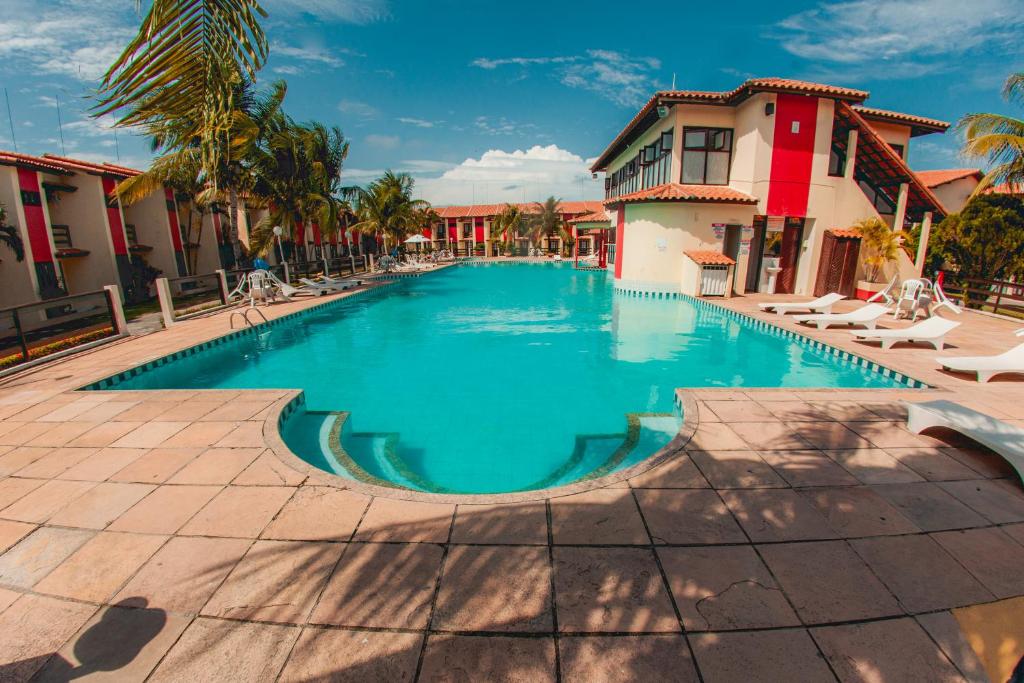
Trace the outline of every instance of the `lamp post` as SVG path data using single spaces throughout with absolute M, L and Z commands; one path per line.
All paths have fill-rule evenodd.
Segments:
M 281 241 L 281 235 L 283 234 L 283 230 L 280 225 L 276 225 L 272 229 L 276 239 L 279 250 L 279 255 L 281 263 L 284 264 L 285 258 L 284 259 L 283 249 Z

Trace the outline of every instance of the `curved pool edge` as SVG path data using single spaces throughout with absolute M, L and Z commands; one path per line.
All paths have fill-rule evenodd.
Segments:
M 520 492 L 487 494 L 448 494 L 421 492 L 403 488 L 379 486 L 331 474 L 308 463 L 292 451 L 285 443 L 281 434 L 281 425 L 296 411 L 302 409 L 305 403 L 304 391 L 300 390 L 275 402 L 269 410 L 263 426 L 264 441 L 268 448 L 282 464 L 308 477 L 312 484 L 349 490 L 371 496 L 426 503 L 483 505 L 534 502 L 581 493 L 614 485 L 664 464 L 682 452 L 697 430 L 699 417 L 696 399 L 688 389 L 676 389 L 675 402 L 682 416 L 682 423 L 676 435 L 662 448 L 634 465 L 593 479 L 585 479 L 561 486 Z

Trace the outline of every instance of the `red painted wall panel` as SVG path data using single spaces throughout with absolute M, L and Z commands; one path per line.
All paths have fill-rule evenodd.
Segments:
M 806 217 L 812 165 L 818 104 L 818 98 L 791 94 L 778 94 L 776 106 L 774 136 L 766 214 L 773 216 Z M 793 132 L 794 121 L 799 124 L 799 132 Z
M 318 223 L 314 222 L 312 225 L 313 240 L 316 245 L 322 245 L 322 239 L 320 229 Z
M 102 183 L 103 192 L 107 199 L 107 209 L 108 221 L 111 233 L 111 237 L 115 255 L 127 255 L 127 246 L 124 228 L 118 203 L 110 199 L 115 196 L 116 182 L 114 178 L 107 176 L 102 176 Z
M 454 241 L 458 240 L 457 225 L 456 219 L 450 218 L 448 222 L 448 232 L 449 240 Z
M 478 243 L 483 243 L 485 239 L 484 236 L 484 217 L 475 217 L 474 223 L 475 241 Z
M 42 206 L 26 205 L 24 209 L 26 228 L 32 253 L 34 263 L 53 263 L 53 257 L 47 232 L 45 217 Z M 39 195 L 40 201 L 44 201 L 36 172 L 28 169 L 18 168 L 19 190 L 26 192 L 33 192 Z
M 616 236 L 616 249 L 614 275 L 615 279 L 621 279 L 622 268 L 624 248 L 624 225 L 625 205 L 620 205 L 617 213 Z
M 172 189 L 165 189 L 165 198 L 168 203 L 167 209 L 170 226 L 171 236 L 173 247 L 176 252 L 182 252 L 182 242 L 180 229 L 177 212 L 174 201 L 174 195 Z

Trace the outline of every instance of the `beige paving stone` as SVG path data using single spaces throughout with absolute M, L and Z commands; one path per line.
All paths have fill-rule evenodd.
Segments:
M 723 422 L 731 424 L 739 422 L 770 422 L 778 419 L 773 413 L 760 404 L 752 400 L 718 401 L 709 400 L 703 403 Z
M 931 481 L 962 480 L 979 478 L 974 470 L 959 462 L 947 454 L 948 449 L 925 447 L 912 447 L 910 448 L 893 448 L 885 449 L 888 454 L 892 456 L 924 478 Z
M 0 476 L 6 476 L 14 473 L 30 465 L 52 451 L 50 448 L 22 446 L 18 447 L 5 447 L 10 449 L 0 457 Z
M 21 423 L 15 428 L 0 434 L 0 445 L 21 446 L 25 445 L 32 440 L 52 429 L 53 425 L 49 423 L 41 423 L 28 422 Z
M 881 417 L 859 402 L 855 401 L 848 401 L 837 400 L 833 401 L 812 401 L 810 404 L 826 413 L 834 420 L 846 423 L 878 421 L 882 421 Z
M 857 485 L 859 481 L 834 461 L 818 451 L 809 450 L 789 451 L 781 450 L 777 451 L 764 451 L 760 453 L 761 458 L 766 462 L 790 485 L 796 487 L 837 486 Z
M 987 478 L 1013 478 L 1017 476 L 1016 472 L 1003 458 L 988 450 L 960 448 L 941 448 L 942 452 Z
M 0 614 L 0 633 L 5 634 L 0 640 L 0 662 L 5 662 L 3 669 L 4 680 L 12 681 L 28 681 L 43 667 L 54 652 L 87 621 L 96 610 L 95 606 L 36 595 L 24 595 Z
M 146 562 L 166 540 L 166 537 L 145 535 L 102 532 L 89 539 L 35 586 L 35 591 L 91 602 L 104 602 Z
M 749 446 L 741 437 L 726 424 L 719 422 L 701 422 L 686 446 L 686 451 L 701 450 L 709 451 L 718 450 L 748 450 Z
M 543 545 L 547 543 L 547 517 L 546 506 L 542 501 L 533 503 L 482 505 L 460 504 L 457 511 L 451 539 L 452 543 Z
M 747 542 L 747 538 L 716 491 L 702 490 L 639 489 L 635 493 L 654 543 L 673 544 L 710 544 Z
M 35 418 L 36 421 L 45 422 L 64 422 L 74 420 L 76 417 L 89 410 L 96 407 L 95 402 L 76 400 L 62 405 L 39 417 Z
M 34 680 L 40 683 L 57 683 L 80 678 L 91 681 L 125 681 L 144 680 L 190 622 L 189 618 L 157 610 L 145 609 L 145 600 L 129 599 L 115 606 L 100 609 L 49 661 Z
M 356 544 L 349 545 L 310 619 L 310 623 L 331 624 L 338 626 L 419 629 L 426 627 L 441 563 L 442 549 L 434 544 Z
M 667 462 L 631 478 L 628 484 L 633 488 L 709 488 L 710 485 L 693 462 L 688 453 L 678 453 Z
M 217 494 L 223 488 L 219 486 L 200 486 L 180 485 L 159 487 L 115 520 L 107 529 L 117 531 L 156 534 L 172 534 L 176 532 Z
M 304 623 L 344 549 L 343 544 L 278 541 L 258 541 L 249 550 L 202 610 L 203 615 L 246 620 L 290 623 Z
M 748 448 L 755 450 L 796 450 L 808 448 L 809 444 L 793 427 L 786 423 L 776 421 L 774 422 L 748 422 L 731 424 L 730 428 L 746 443 Z
M 939 487 L 994 523 L 1001 524 L 1024 521 L 1024 491 L 1018 481 L 1008 480 L 977 480 L 973 481 L 947 482 L 938 484 Z
M 147 452 L 145 449 L 113 448 L 104 448 L 80 461 L 60 474 L 58 478 L 101 482 L 106 480 L 114 474 L 130 464 Z
M 159 416 L 174 406 L 174 404 L 163 401 L 143 401 L 111 418 L 112 420 L 117 421 L 137 422 L 142 423 L 153 421 Z
M 68 446 L 75 447 L 106 447 L 135 429 L 141 423 L 123 422 L 103 422 L 68 442 Z
M 32 491 L 40 487 L 46 481 L 39 479 L 29 479 L 13 477 L 8 477 L 0 480 L 0 511 L 4 508 L 23 497 Z
M 825 410 L 820 407 L 801 401 L 768 401 L 762 400 L 761 405 L 778 420 L 789 423 L 798 422 L 822 422 L 836 419 Z
M 285 540 L 315 540 L 334 541 L 350 539 L 370 501 L 370 497 L 345 490 L 319 486 L 304 486 L 299 488 L 261 535 L 262 538 Z
M 468 636 L 431 636 L 427 643 L 421 672 L 419 680 L 430 683 L 452 683 L 477 680 L 500 681 L 504 683 L 541 683 L 556 681 L 555 648 L 553 640 L 549 638 L 478 637 Z
M 969 683 L 989 683 L 989 679 L 981 662 L 978 658 L 956 620 L 950 612 L 938 612 L 929 614 L 920 615 L 915 618 L 918 623 L 928 634 Z
M 882 484 L 912 482 L 920 482 L 924 479 L 882 449 L 863 448 L 847 450 L 825 450 L 825 454 L 865 484 Z
M 705 681 L 711 682 L 756 681 L 760 683 L 790 683 L 796 681 L 830 681 L 834 680 L 827 663 L 806 630 L 785 630 L 695 634 L 688 637 Z
M 751 546 L 723 546 L 719 547 L 660 548 L 657 552 L 668 580 L 671 593 L 687 631 L 712 631 L 790 626 L 799 626 L 800 622 L 777 584 Z
M 72 467 L 98 452 L 99 448 L 78 448 L 68 447 L 50 449 L 49 453 L 27 466 L 19 470 L 16 474 L 22 477 L 30 477 L 47 479 L 58 477 Z
M 65 447 L 69 442 L 94 428 L 99 423 L 75 422 L 56 423 L 46 423 L 47 429 L 28 441 L 25 445 L 45 447 Z
M 36 528 L 36 525 L 20 522 L 0 520 L 0 554 L 9 549 Z
M 407 501 L 377 497 L 372 500 L 355 536 L 355 540 L 383 542 L 388 541 L 423 542 L 441 543 L 447 541 L 451 527 L 455 506 L 451 504 L 438 504 Z
M 555 547 L 554 553 L 555 598 L 559 630 L 565 632 L 677 632 L 681 630 L 652 551 L 639 548 L 593 548 Z
M 270 452 L 266 451 L 261 455 L 231 482 L 236 485 L 265 486 L 300 486 L 307 476 L 301 473 L 285 464 Z
M 272 682 L 277 678 L 299 634 L 299 629 L 285 626 L 235 622 L 200 618 L 192 622 L 148 680 L 153 682 L 206 681 L 242 680 L 256 682 Z
M 434 629 L 449 631 L 488 631 L 551 632 L 553 625 L 551 606 L 551 570 L 547 548 L 484 546 L 456 546 L 449 549 L 434 610 L 432 625 Z
M 914 620 L 905 618 L 868 623 L 815 628 L 810 631 L 841 681 L 855 681 L 874 680 L 885 681 L 924 680 L 938 682 L 963 680 L 961 675 L 943 653 Z
M 625 683 L 629 681 L 655 681 L 670 676 L 673 681 L 686 682 L 695 682 L 699 679 L 683 635 L 669 634 L 665 635 L 624 636 L 563 636 L 559 641 L 559 646 L 562 680 L 568 683 Z
M 44 522 L 60 509 L 77 499 L 97 484 L 89 482 L 52 480 L 35 489 L 0 511 L 0 518 L 18 521 L 40 523 Z
M 135 575 L 115 597 L 115 601 L 138 597 L 146 599 L 150 607 L 176 612 L 197 613 L 248 548 L 251 542 L 243 539 L 223 539 L 174 537 L 165 544 Z
M 110 481 L 119 481 L 157 484 L 165 482 L 178 471 L 201 453 L 202 449 L 190 448 L 172 449 L 156 448 L 150 450 L 127 466 L 110 477 Z
M 747 450 L 731 450 L 727 451 L 691 451 L 690 456 L 712 487 L 718 489 L 776 487 L 785 487 L 786 483 L 757 452 Z
M 89 531 L 41 527 L 25 537 L 0 557 L 0 584 L 25 589 L 29 589 L 53 570 L 87 541 L 93 535 Z
M 212 448 L 204 451 L 197 457 L 193 459 L 167 481 L 173 484 L 193 484 L 198 485 L 227 484 L 237 476 L 262 453 L 264 449 L 250 448 L 229 449 L 221 448 Z
M 137 448 L 154 448 L 190 425 L 188 422 L 177 421 L 173 422 L 146 422 L 111 444 L 116 447 Z
M 193 422 L 184 428 L 160 443 L 161 446 L 170 448 L 187 447 L 211 447 L 237 427 L 238 422 Z M 243 445 L 255 445 L 253 444 L 239 444 Z
M 900 606 L 864 563 L 844 541 L 823 541 L 818 542 L 766 545 L 758 547 L 759 552 L 780 584 L 804 623 L 811 624 L 871 618 L 903 614 Z
M 0 589 L 0 614 L 23 595 L 23 593 L 17 591 L 1 588 Z
M 263 433 L 263 422 L 241 422 L 238 426 L 216 442 L 217 447 L 256 447 L 265 445 Z
M 814 422 L 799 425 L 799 436 L 815 448 L 824 449 L 855 449 L 872 448 L 872 443 L 860 436 L 842 423 L 836 422 Z
M 90 408 L 79 415 L 76 419 L 84 421 L 98 422 L 103 423 L 114 419 L 119 415 L 137 405 L 138 401 L 109 401 L 98 404 L 95 404 Z
M 244 487 L 228 486 L 220 492 L 178 532 L 183 535 L 224 536 L 256 538 L 296 490 L 289 487 Z
M 1024 564 L 1024 547 L 1017 544 L 1006 534 L 994 528 L 934 533 L 930 535 L 941 545 L 997 597 L 1002 598 L 1014 597 L 1024 595 L 1024 574 L 1019 570 Z
M 258 413 L 271 405 L 273 401 L 263 401 L 237 400 L 221 405 L 209 413 L 199 418 L 202 421 L 238 421 L 251 420 Z
M 841 536 L 846 538 L 868 536 L 913 533 L 921 530 L 894 506 L 868 487 L 855 487 L 802 489 L 799 492 L 826 517 L 831 527 Z
M 421 634 L 306 628 L 297 641 L 279 680 L 283 683 L 306 683 L 310 681 L 333 681 L 339 683 L 361 683 L 368 681 L 412 682 L 415 675 L 423 638 Z
M 583 493 L 551 499 L 552 534 L 555 544 L 606 544 L 647 545 L 650 541 L 632 494 L 628 489 L 595 489 Z
M 175 404 L 155 417 L 154 420 L 159 421 L 177 421 L 194 422 L 200 420 L 213 411 L 223 406 L 223 402 L 217 401 L 193 400 L 188 400 L 183 402 Z
M 1024 523 L 1021 524 L 1012 524 L 1001 527 L 1002 531 L 1009 536 L 1017 541 L 1024 547 Z
M 50 518 L 50 523 L 65 526 L 98 529 L 103 529 L 151 492 L 155 487 L 151 485 L 122 483 L 100 483 L 74 500 Z
M 864 423 L 850 423 L 851 428 L 878 448 L 888 448 L 926 446 L 943 446 L 943 443 L 927 436 L 913 434 L 907 430 L 904 424 L 900 422 L 866 422 Z
M 834 539 L 838 537 L 824 516 L 796 492 L 790 489 L 762 489 L 758 490 L 742 490 L 722 491 L 720 495 L 751 540 L 756 543 L 785 541 Z
M 908 484 L 892 484 L 873 486 L 873 490 L 898 508 L 902 514 L 924 531 L 933 531 L 983 526 L 988 524 L 986 519 L 972 510 L 934 483 L 922 483 Z

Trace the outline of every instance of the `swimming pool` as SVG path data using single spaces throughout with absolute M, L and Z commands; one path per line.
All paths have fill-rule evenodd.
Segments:
M 190 388 L 302 388 L 306 404 L 282 425 L 282 437 L 292 451 L 315 467 L 364 482 L 431 492 L 458 493 L 498 493 L 548 488 L 620 470 L 643 460 L 669 442 L 679 429 L 680 417 L 673 408 L 676 387 L 896 387 L 895 379 L 720 309 L 687 300 L 644 299 L 613 294 L 611 277 L 602 271 L 575 271 L 570 264 L 468 264 L 404 281 L 381 292 L 337 301 L 128 377 L 116 384 L 117 389 Z

